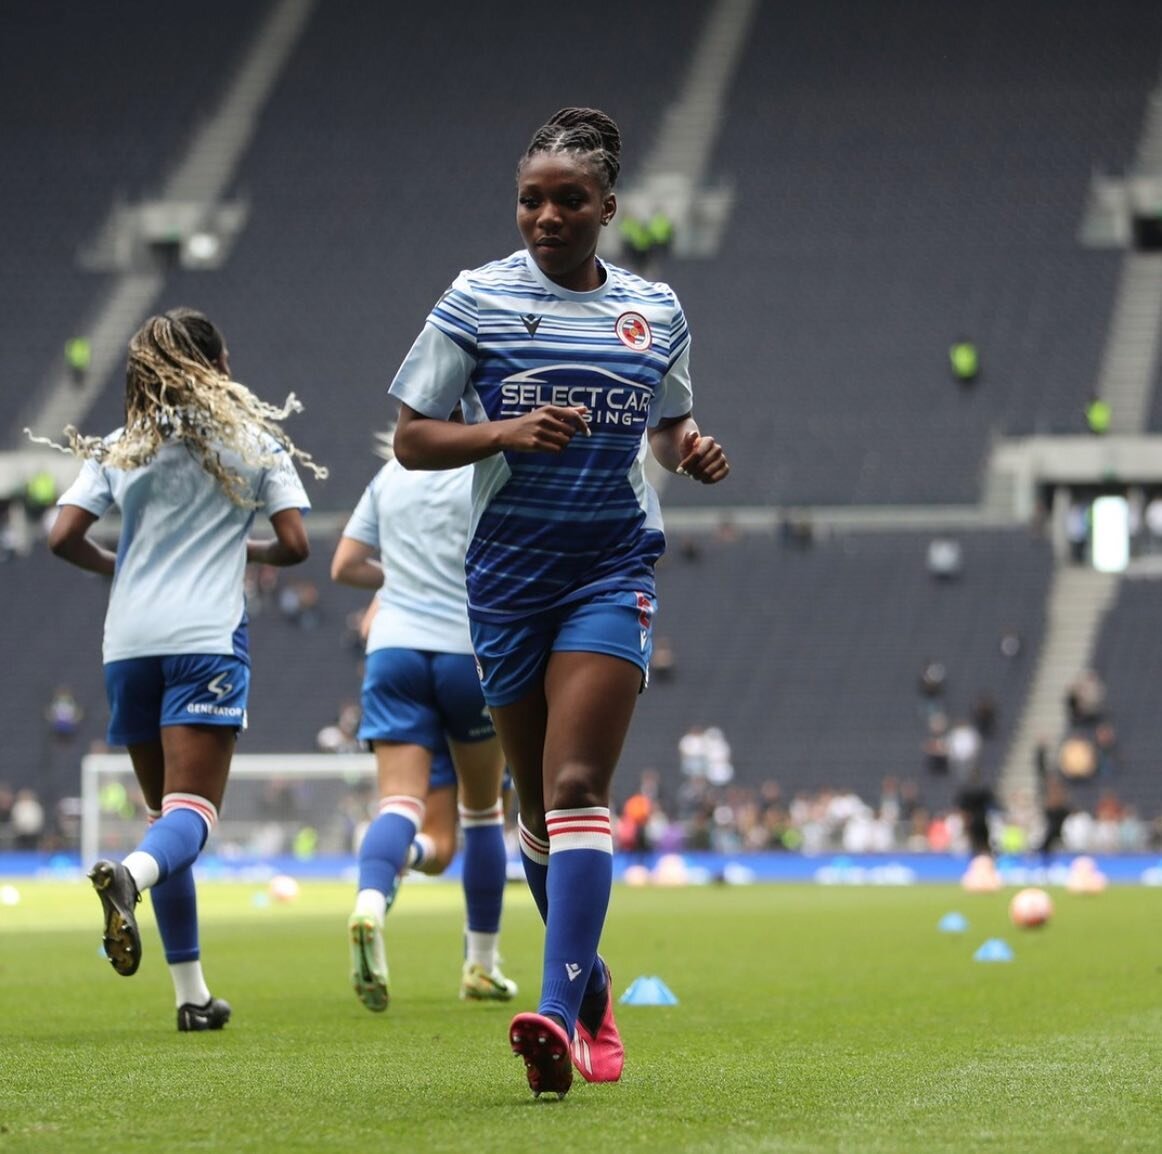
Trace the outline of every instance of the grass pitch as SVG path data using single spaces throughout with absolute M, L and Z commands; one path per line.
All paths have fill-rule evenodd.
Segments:
M 620 1085 L 591 1087 L 578 1078 L 565 1101 L 533 1100 L 505 1038 L 511 1012 L 536 1006 L 541 925 L 523 887 L 509 887 L 503 941 L 506 971 L 523 989 L 513 1006 L 459 1003 L 460 894 L 452 885 L 406 885 L 387 923 L 393 1003 L 382 1016 L 366 1012 L 348 987 L 345 924 L 352 893 L 346 884 L 306 884 L 294 903 L 268 903 L 260 886 L 204 884 L 201 894 L 203 960 L 213 991 L 231 1001 L 235 1017 L 222 1033 L 178 1035 L 167 974 L 147 901 L 140 907 L 146 957 L 135 978 L 119 978 L 100 955 L 100 905 L 86 884 L 14 882 L 22 901 L 0 907 L 0 1152 L 294 1151 L 598 1152 L 1004 1152 L 1008 1154 L 1162 1151 L 1162 892 L 1128 887 L 1089 897 L 1053 891 L 1057 914 L 1043 931 L 1017 931 L 1006 920 L 1009 892 L 974 896 L 946 886 L 893 889 L 777 886 L 615 890 L 604 945 L 619 995 L 636 975 L 660 975 L 681 1000 L 676 1007 L 618 1007 L 628 1064 Z M 993 936 L 1007 940 L 1016 953 L 1011 963 L 975 963 L 974 949 Z M 936 923 L 952 909 L 969 918 L 966 934 L 941 934 Z

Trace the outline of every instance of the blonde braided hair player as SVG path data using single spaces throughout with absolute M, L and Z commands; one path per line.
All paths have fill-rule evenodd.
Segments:
M 143 948 L 134 910 L 143 890 L 149 889 L 175 993 L 178 1031 L 220 1030 L 232 1015 L 228 1002 L 212 996 L 202 973 L 193 864 L 217 821 L 238 733 L 245 725 L 250 675 L 243 583 L 246 562 L 291 566 L 305 560 L 310 550 L 302 513 L 310 504 L 294 466 L 297 459 L 321 478 L 327 473 L 283 433 L 277 421 L 299 407 L 292 396 L 281 410 L 267 405 L 230 377 L 228 352 L 218 329 L 198 311 L 179 309 L 149 318 L 129 343 L 125 427 L 102 439 L 67 430 L 68 450 L 84 459 L 79 476 L 61 498 L 48 543 L 55 554 L 83 569 L 113 578 L 102 643 L 110 715 L 108 743 L 126 746 L 151 819 L 144 838 L 122 862 L 99 860 L 88 874 L 103 907 L 105 951 L 116 973 L 129 977 L 138 969 Z M 115 504 L 123 514 L 116 555 L 89 538 L 90 527 Z M 275 538 L 257 541 L 248 536 L 259 511 L 269 517 Z

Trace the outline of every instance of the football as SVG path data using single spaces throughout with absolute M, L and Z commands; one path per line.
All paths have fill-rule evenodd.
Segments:
M 1037 888 L 1025 888 L 1016 893 L 1010 902 L 1009 913 L 1012 923 L 1021 928 L 1034 928 L 1042 926 L 1048 922 L 1053 912 L 1053 904 L 1051 898 L 1044 890 Z

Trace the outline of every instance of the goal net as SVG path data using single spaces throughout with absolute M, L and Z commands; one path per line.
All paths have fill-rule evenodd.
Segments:
M 375 758 L 371 753 L 343 754 L 235 754 L 219 821 L 206 849 L 221 858 L 266 859 L 287 855 L 306 857 L 353 854 L 361 832 L 373 813 L 376 796 Z M 81 861 L 86 864 L 105 856 L 120 857 L 138 845 L 146 825 L 146 808 L 127 753 L 88 754 L 82 761 Z

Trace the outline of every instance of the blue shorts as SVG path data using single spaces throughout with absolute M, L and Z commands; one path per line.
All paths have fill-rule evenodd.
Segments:
M 111 745 L 126 746 L 157 740 L 163 727 L 187 725 L 215 725 L 241 729 L 246 727 L 250 669 L 246 662 L 236 657 L 221 655 L 173 655 L 167 656 L 133 658 L 108 663 L 103 667 L 111 715 L 106 738 Z
M 652 647 L 652 624 L 657 602 L 651 593 L 613 591 L 596 594 L 591 599 L 567 604 L 520 622 L 502 624 L 471 622 L 471 631 L 484 697 L 490 707 L 501 707 L 522 700 L 542 678 L 550 653 L 567 651 L 598 653 L 618 657 L 638 666 L 642 672 L 642 688 L 646 688 Z
M 443 788 L 456 787 L 458 781 L 451 755 L 445 742 L 441 750 L 433 751 L 432 765 L 430 771 L 428 788 L 430 792 Z
M 459 742 L 476 742 L 492 738 L 495 732 L 481 692 L 472 655 L 440 653 L 386 647 L 367 654 L 362 692 L 362 718 L 358 735 L 361 741 L 389 741 L 421 745 L 436 754 L 447 753 L 446 737 Z

